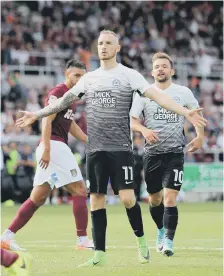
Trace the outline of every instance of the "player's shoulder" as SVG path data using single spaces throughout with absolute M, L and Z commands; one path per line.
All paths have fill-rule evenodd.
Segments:
M 66 85 L 62 83 L 57 85 L 48 92 L 48 96 L 53 95 L 57 97 L 62 97 L 68 90 L 69 89 L 65 86 Z
M 120 63 L 118 69 L 119 70 L 125 73 L 130 74 L 139 74 L 136 70 L 128 67 Z
M 88 78 L 89 77 L 98 75 L 100 72 L 100 68 L 96 68 L 98 69 L 89 72 L 84 75 L 83 77 Z
M 173 88 L 179 91 L 183 92 L 187 94 L 192 93 L 192 92 L 188 87 L 174 83 L 172 83 L 172 88 Z

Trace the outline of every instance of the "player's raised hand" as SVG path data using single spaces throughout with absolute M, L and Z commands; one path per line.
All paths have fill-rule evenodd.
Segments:
M 48 166 L 50 161 L 50 150 L 44 150 L 43 154 L 40 161 L 39 162 L 40 167 L 44 169 L 47 169 Z
M 198 149 L 202 147 L 203 141 L 201 138 L 195 137 L 197 138 L 195 138 L 186 146 L 189 147 L 188 152 L 194 152 L 198 150 Z
M 32 124 L 37 120 L 37 115 L 36 117 L 35 113 L 27 111 L 20 111 L 18 112 L 24 116 L 16 120 L 16 126 L 23 128 L 24 127 L 28 126 Z
M 202 112 L 202 108 L 198 108 L 196 109 L 190 110 L 186 116 L 186 119 L 194 125 L 194 127 L 202 127 L 206 126 L 207 122 L 207 120 L 202 117 L 199 113 L 201 110 Z
M 156 132 L 157 131 L 154 131 L 150 129 L 144 129 L 144 131 L 142 131 L 142 134 L 147 142 L 150 144 L 153 144 L 157 142 L 158 140 L 159 142 L 159 138 Z

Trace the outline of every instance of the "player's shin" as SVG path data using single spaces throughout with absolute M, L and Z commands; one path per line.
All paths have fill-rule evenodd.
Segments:
M 165 207 L 164 214 L 164 219 L 163 217 L 165 232 L 165 238 L 172 240 L 174 239 L 174 237 L 176 230 L 178 222 L 178 210 L 176 206 L 174 207 Z
M 157 252 L 161 252 L 163 247 L 164 239 L 164 229 L 163 224 L 164 206 L 162 201 L 159 206 L 151 206 L 150 204 L 149 209 L 150 213 L 154 221 L 157 226 L 157 233 L 156 244 L 156 248 Z
M 135 235 L 136 235 L 137 239 L 138 250 L 139 254 L 139 259 L 142 264 L 149 262 L 149 257 L 150 259 L 149 252 L 147 242 L 144 235 L 143 225 L 142 218 L 141 209 L 138 203 L 136 202 L 134 206 L 128 209 L 127 207 L 126 210 L 128 217 L 130 223 Z
M 15 233 L 20 229 L 28 222 L 39 207 L 40 206 L 36 206 L 30 198 L 23 203 L 17 212 L 16 216 L 8 228 L 11 232 Z
M 142 237 L 144 235 L 143 226 L 142 218 L 141 209 L 138 203 L 136 201 L 136 203 L 133 207 L 129 208 L 126 208 L 126 212 L 131 226 L 133 230 L 135 235 L 138 237 Z
M 106 233 L 107 223 L 106 209 L 100 209 L 92 211 L 91 210 L 92 226 L 92 234 L 94 242 L 94 250 L 95 248 L 94 256 L 90 260 L 85 263 L 78 266 L 79 268 L 86 267 L 91 267 L 105 265 L 106 261 L 105 254 Z
M 98 209 L 100 210 L 91 211 L 92 225 L 92 229 L 94 241 L 94 246 L 96 251 L 104 251 L 105 253 L 106 234 L 107 222 L 106 209 Z
M 80 196 L 73 196 L 73 213 L 75 220 L 77 232 L 77 236 L 79 237 L 83 236 L 87 236 L 88 215 L 88 210 L 86 202 L 86 197 Z
M 34 204 L 31 200 L 30 198 L 24 202 L 18 210 L 16 215 L 15 217 L 9 226 L 3 233 L 1 237 L 1 248 L 3 248 L 16 251 L 23 251 L 26 249 L 21 248 L 14 240 L 14 236 L 17 231 L 19 230 L 28 222 L 39 207 Z
M 173 241 L 177 226 L 178 222 L 178 210 L 176 206 L 174 207 L 165 207 L 164 216 L 164 220 L 165 236 L 163 250 L 162 250 L 164 255 L 168 256 L 168 257 L 173 255 L 174 254 L 173 247 Z
M 164 228 L 163 227 L 163 221 L 164 209 L 164 205 L 162 201 L 160 204 L 161 205 L 155 206 L 149 205 L 149 210 L 153 220 L 154 220 L 155 223 L 158 229 Z

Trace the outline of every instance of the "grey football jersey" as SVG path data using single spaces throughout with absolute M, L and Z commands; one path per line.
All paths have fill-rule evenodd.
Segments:
M 87 133 L 88 137 L 87 152 L 104 151 L 132 151 L 132 144 L 130 126 L 130 111 L 132 104 L 134 92 L 144 93 L 150 86 L 150 85 L 141 74 L 134 70 L 119 64 L 114 69 L 106 70 L 100 68 L 83 76 L 79 81 L 72 89 L 72 93 L 80 97 L 85 93 L 86 103 L 87 125 Z
M 148 98 L 141 97 L 136 94 L 131 111 L 131 115 L 136 118 L 140 118 L 142 114 L 144 121 L 144 125 L 148 128 L 157 131 L 159 139 L 157 143 L 151 145 L 147 143 L 145 146 L 145 152 L 150 155 L 152 155 L 169 152 L 176 151 L 176 152 L 181 151 L 184 145 L 184 117 L 160 107 L 158 104 Z M 198 108 L 198 103 L 190 89 L 184 86 L 179 85 L 172 83 L 167 89 L 163 90 L 157 88 L 155 84 L 151 85 L 162 93 L 165 93 L 178 103 L 185 107 L 189 109 Z

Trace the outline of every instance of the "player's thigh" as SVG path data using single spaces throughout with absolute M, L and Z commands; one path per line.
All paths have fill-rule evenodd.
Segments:
M 51 187 L 50 186 L 48 183 L 45 183 L 41 185 L 34 186 L 30 196 L 30 198 L 33 202 L 35 205 L 40 206 L 44 204 L 51 191 Z
M 69 147 L 64 143 L 57 141 L 51 141 L 50 161 L 48 167 L 44 169 L 40 167 L 39 162 L 42 156 L 44 150 L 42 142 L 39 146 L 36 151 L 37 167 L 34 179 L 34 186 L 38 185 L 42 185 L 43 183 L 48 182 L 53 190 L 54 187 L 58 188 L 70 183 L 82 180 L 83 179 L 81 173 L 80 169 L 74 156 Z
M 164 166 L 163 183 L 163 187 L 166 188 L 173 190 L 180 191 L 183 182 L 184 170 L 183 172 L 184 164 L 184 154 L 182 153 L 168 153 L 164 159 Z
M 147 191 L 150 195 L 155 194 L 159 192 L 163 189 L 162 183 L 163 175 L 162 159 L 162 155 L 148 156 L 150 155 L 144 155 L 143 167 L 144 171 L 144 176 L 147 189 Z
M 122 151 L 119 151 L 115 152 L 107 152 L 107 153 L 109 161 L 108 167 L 109 165 L 111 185 L 114 192 L 117 195 L 120 190 L 127 190 L 131 189 L 132 190 L 136 188 L 134 180 L 134 157 L 132 152 Z
M 109 178 L 108 165 L 108 160 L 106 153 L 103 151 L 97 151 L 99 152 L 89 153 L 87 155 L 87 165 L 86 163 L 87 169 L 87 187 L 89 188 L 89 192 L 91 193 L 102 194 L 106 194 L 107 192 L 107 187 Z

